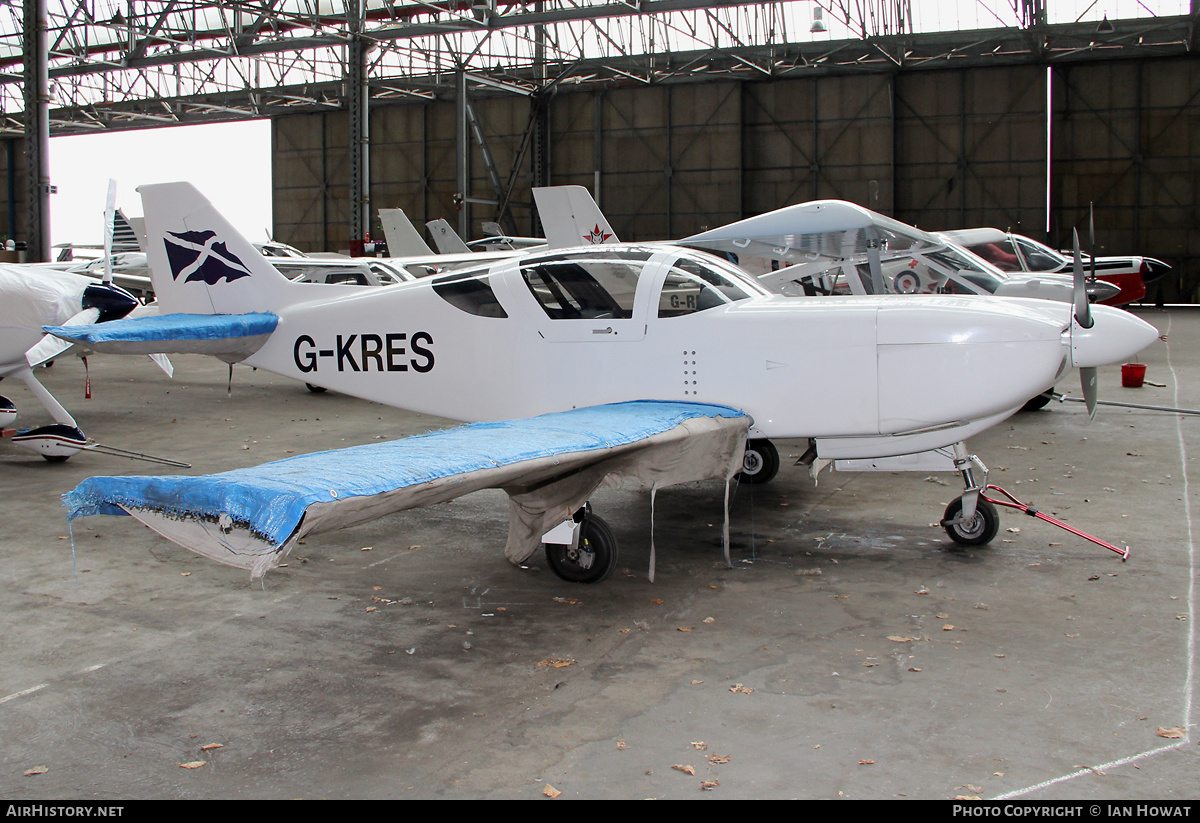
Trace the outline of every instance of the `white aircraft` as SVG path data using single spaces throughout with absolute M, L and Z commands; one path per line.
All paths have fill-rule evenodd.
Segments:
M 616 561 L 610 533 L 582 505 L 605 474 L 624 471 L 655 487 L 698 477 L 729 477 L 742 468 L 745 438 L 773 465 L 758 467 L 764 478 L 779 464 L 774 438 L 808 438 L 809 460 L 884 458 L 936 451 L 963 476 L 968 491 L 946 511 L 945 528 L 959 542 L 983 543 L 995 536 L 998 519 L 973 479 L 979 463 L 961 441 L 1003 420 L 1070 366 L 1093 367 L 1126 359 L 1158 337 L 1154 327 L 1121 310 L 1033 300 L 940 296 L 851 296 L 814 300 L 773 294 L 737 267 L 706 253 L 669 245 L 610 245 L 526 254 L 399 285 L 320 297 L 280 276 L 189 183 L 142 186 L 156 293 L 166 316 L 98 327 L 89 335 L 70 328 L 53 331 L 102 351 L 200 351 L 380 403 L 464 421 L 506 421 L 402 441 L 405 461 L 393 464 L 377 451 L 330 452 L 310 474 L 291 460 L 212 478 L 176 478 L 185 486 L 157 499 L 170 478 L 94 478 L 72 493 L 72 515 L 126 511 L 187 547 L 261 575 L 304 535 L 465 493 L 490 482 L 512 494 L 508 558 L 521 562 L 537 550 L 552 525 L 567 520 L 568 537 L 545 537 L 552 566 L 567 578 L 590 583 L 608 576 Z M 459 452 L 448 444 L 497 427 L 505 450 L 528 442 L 534 464 L 499 456 L 471 441 Z M 555 448 L 561 434 L 581 417 L 564 446 Z
M 951 293 L 1043 298 L 1065 302 L 1074 301 L 1074 282 L 1070 274 L 1003 272 L 943 236 L 937 236 L 846 201 L 826 200 L 793 205 L 684 238 L 678 243 L 736 255 L 740 265 L 759 275 L 772 288 L 782 290 L 794 285 L 808 293 L 893 293 L 900 294 Z M 1085 285 L 1093 302 L 1116 294 L 1117 289 L 1109 284 L 1089 282 Z
M 507 250 L 511 251 L 530 250 L 547 246 L 544 238 L 507 235 L 498 223 L 492 222 L 484 222 L 482 226 L 484 237 L 467 243 L 470 248 L 486 251 L 500 251 Z
M 0 266 L 0 378 L 13 377 L 22 381 L 57 422 L 15 434 L 12 438 L 14 443 L 42 455 L 48 462 L 64 461 L 87 445 L 87 440 L 74 419 L 38 380 L 32 369 L 62 353 L 71 343 L 46 335 L 42 327 L 50 325 L 87 325 L 125 317 L 141 304 L 127 291 L 110 283 L 93 282 L 78 275 L 26 266 Z M 9 398 L 0 396 L 0 429 L 10 425 L 16 420 L 16 407 Z
M 1074 299 L 1072 277 L 1060 273 L 1005 273 L 945 237 L 934 235 L 846 201 L 828 200 L 797 204 L 674 241 L 682 245 L 724 253 L 772 289 L 787 294 L 907 294 L 950 293 L 1042 298 L 1070 302 Z M 621 242 L 587 190 L 578 185 L 533 189 L 550 248 Z M 1089 299 L 1097 303 L 1117 294 L 1117 286 L 1089 281 L 1086 286 Z

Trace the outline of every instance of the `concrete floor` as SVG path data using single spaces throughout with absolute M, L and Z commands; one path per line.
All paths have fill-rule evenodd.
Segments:
M 739 490 L 732 515 L 735 569 L 722 564 L 720 484 L 696 484 L 659 493 L 656 514 L 657 580 L 648 583 L 649 501 L 646 492 L 610 490 L 592 500 L 620 538 L 622 569 L 599 587 L 565 584 L 540 565 L 521 570 L 505 562 L 506 499 L 493 491 L 310 540 L 261 583 L 170 544 L 129 518 L 84 517 L 69 531 L 57 497 L 93 474 L 172 473 L 118 458 L 86 453 L 58 466 L 0 442 L 0 492 L 4 500 L 0 579 L 0 794 L 7 799 L 260 798 L 540 798 L 550 785 L 565 798 L 871 798 L 1176 799 L 1200 797 L 1200 750 L 1193 724 L 1196 568 L 1189 476 L 1197 418 L 1108 407 L 1090 424 L 1081 405 L 1069 403 L 1018 416 L 971 442 L 998 485 L 1104 539 L 1134 548 L 1129 560 L 1008 509 L 997 541 L 979 551 L 956 548 L 933 523 L 961 489 L 957 477 L 919 474 L 824 474 L 816 487 L 805 471 L 786 465 L 776 483 Z M 230 399 L 225 366 L 207 358 L 179 357 L 171 381 L 143 358 L 91 357 L 92 400 L 83 400 L 83 366 L 67 358 L 42 376 L 91 436 L 107 444 L 190 461 L 199 474 L 426 430 L 443 421 L 372 405 L 237 366 Z M 1116 367 L 1101 370 L 1102 398 L 1200 409 L 1200 312 L 1144 313 L 1170 338 L 1146 351 L 1147 378 L 1167 388 L 1122 389 Z M 21 384 L 2 386 L 35 425 L 44 415 Z M 1158 736 L 1172 726 L 1186 729 L 1183 740 Z

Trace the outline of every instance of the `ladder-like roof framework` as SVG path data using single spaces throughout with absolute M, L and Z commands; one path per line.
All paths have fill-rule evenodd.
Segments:
M 531 95 L 567 84 L 609 85 L 690 82 L 732 78 L 759 79 L 855 71 L 886 71 L 995 63 L 1059 61 L 1186 53 L 1192 49 L 1198 17 L 1196 0 L 1063 0 L 978 0 L 973 4 L 910 0 L 629 0 L 437 0 L 433 3 L 375 0 L 23 0 L 46 5 L 51 132 L 58 134 L 259 117 L 300 111 L 347 107 L 353 60 L 364 60 L 369 99 L 453 97 L 460 71 L 472 88 Z M 22 3 L 0 5 L 0 133 L 23 133 L 25 44 Z

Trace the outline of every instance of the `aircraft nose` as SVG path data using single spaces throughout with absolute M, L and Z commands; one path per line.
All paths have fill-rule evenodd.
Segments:
M 1071 365 L 1080 368 L 1088 368 L 1122 362 L 1130 359 L 1157 339 L 1159 333 L 1155 327 L 1127 311 L 1105 306 L 1091 306 L 1092 326 L 1085 329 L 1073 321 L 1070 332 L 1071 344 Z
M 100 314 L 97 322 L 104 322 L 125 317 L 139 305 L 137 299 L 125 289 L 110 283 L 94 283 L 88 285 L 85 289 L 82 301 L 82 308 L 86 309 L 93 308 L 99 309 Z
M 1102 302 L 1110 299 L 1116 296 L 1120 291 L 1120 287 L 1112 283 L 1101 280 L 1095 280 L 1086 284 L 1086 291 L 1090 301 L 1097 302 Z
M 877 323 L 878 351 L 879 420 L 883 434 L 938 426 L 948 421 L 977 421 L 1016 408 L 1054 383 L 1066 358 L 1061 337 L 1070 307 L 1061 303 L 1037 299 L 963 298 L 917 303 L 912 297 L 880 309 Z

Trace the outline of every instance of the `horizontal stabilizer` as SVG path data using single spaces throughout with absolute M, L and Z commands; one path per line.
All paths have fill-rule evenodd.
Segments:
M 534 418 L 470 425 L 392 441 L 306 455 L 244 469 L 200 477 L 92 477 L 63 497 L 71 518 L 94 514 L 130 514 L 165 536 L 198 553 L 259 576 L 276 566 L 301 537 L 366 522 L 390 513 L 450 500 L 483 488 L 503 488 L 510 496 L 510 528 L 506 556 L 519 563 L 538 551 L 543 533 L 567 518 L 611 475 L 652 489 L 700 479 L 728 479 L 740 469 L 749 417 L 737 409 L 702 404 L 636 401 L 549 414 Z
M 271 313 L 250 313 L 235 315 L 173 314 L 118 320 L 88 326 L 46 326 L 43 331 L 62 339 L 85 344 L 96 352 L 126 354 L 175 354 L 196 353 L 213 355 L 230 362 L 236 362 L 246 358 L 261 348 L 278 324 L 279 318 Z

